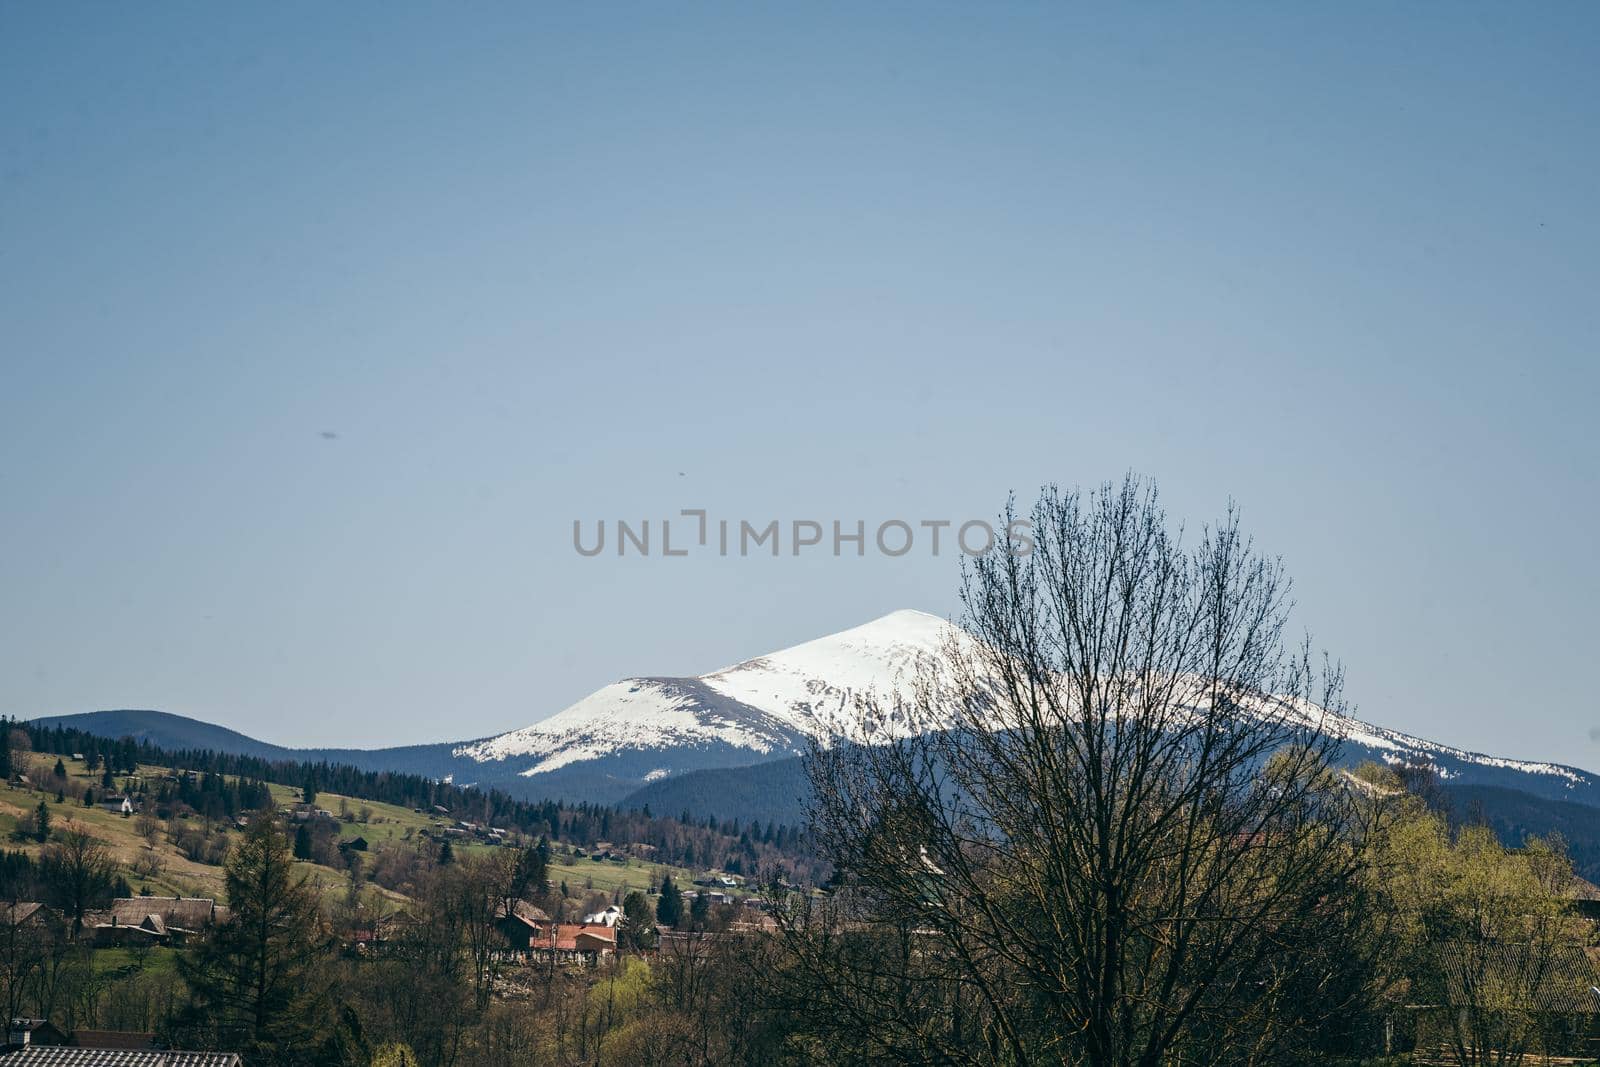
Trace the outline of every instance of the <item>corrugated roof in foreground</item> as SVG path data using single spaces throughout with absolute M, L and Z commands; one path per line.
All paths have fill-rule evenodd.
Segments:
M 177 1050 L 143 1050 L 88 1048 L 61 1046 L 31 1046 L 0 1056 L 0 1064 L 4 1067 L 242 1067 L 242 1062 L 237 1053 L 183 1051 Z

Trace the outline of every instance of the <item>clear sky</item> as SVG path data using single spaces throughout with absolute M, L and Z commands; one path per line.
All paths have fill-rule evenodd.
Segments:
M 144 706 L 202 717 L 278 743 L 377 745 L 473 737 L 529 724 L 621 675 L 698 673 L 905 607 L 956 610 L 955 556 L 579 557 L 571 524 L 709 509 L 713 518 L 885 520 L 984 517 L 1043 483 L 1092 484 L 1133 469 L 1158 479 L 1172 513 L 1199 524 L 1236 498 L 1253 533 L 1297 576 L 1298 619 L 1347 664 L 1350 696 L 1371 720 L 1475 749 L 1600 767 L 1594 678 L 1600 313 L 1600 6 L 1592 4 L 778 5 L 8 4 L 0 18 L 0 712 L 22 716 Z

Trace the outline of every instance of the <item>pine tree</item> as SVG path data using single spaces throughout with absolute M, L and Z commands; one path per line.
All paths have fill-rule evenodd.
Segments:
M 35 810 L 35 837 L 40 842 L 44 842 L 49 836 L 51 818 L 48 806 L 42 799 Z
M 59 779 L 64 779 L 66 776 L 66 768 L 62 759 L 58 757 L 53 769 L 55 776 Z
M 439 851 L 437 861 L 440 866 L 447 866 L 453 863 L 454 860 L 453 849 L 447 837 L 442 843 Z
M 622 902 L 623 915 L 619 921 L 618 932 L 619 941 L 635 951 L 640 951 L 654 947 L 656 940 L 656 931 L 651 920 L 651 910 L 643 893 L 636 890 L 628 893 Z
M 312 839 L 307 822 L 302 822 L 298 827 L 294 836 L 293 851 L 294 858 L 300 860 L 310 860 L 312 856 Z
M 548 872 L 551 855 L 551 849 L 548 836 L 542 834 L 536 847 L 537 863 L 537 875 L 536 888 L 539 893 L 543 893 L 546 889 L 548 884 Z
M 115 788 L 114 772 L 108 757 L 101 779 L 101 785 L 105 790 L 110 791 Z
M 180 973 L 192 991 L 191 1003 L 179 1025 L 186 1038 L 212 1041 L 211 1047 L 242 1051 L 249 1064 L 300 1064 L 330 1033 L 330 1004 L 325 966 L 330 957 L 329 943 L 322 929 L 317 897 L 304 878 L 295 878 L 288 842 L 272 816 L 257 815 L 227 861 L 225 881 L 231 919 L 179 961 Z
M 672 927 L 678 926 L 682 918 L 682 895 L 669 876 L 663 880 L 655 911 L 657 921 L 661 924 Z
M 697 928 L 703 927 L 709 917 L 710 905 L 710 899 L 708 893 L 700 892 L 695 897 L 691 905 L 690 912 L 691 923 Z

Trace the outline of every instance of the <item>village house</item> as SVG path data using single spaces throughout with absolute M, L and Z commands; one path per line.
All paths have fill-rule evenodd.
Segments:
M 544 935 L 529 945 L 529 955 L 534 961 L 580 966 L 591 966 L 614 955 L 616 948 L 615 930 L 607 925 L 586 924 L 552 924 Z
M 602 911 L 585 916 L 583 922 L 587 925 L 598 925 L 610 928 L 615 927 L 622 917 L 622 909 L 617 905 L 611 905 Z
M 45 1019 L 22 1018 L 12 1018 L 9 1023 L 7 1033 L 7 1049 L 20 1049 L 35 1045 L 44 1046 L 58 1046 L 65 1045 L 67 1040 L 66 1035 Z
M 720 891 L 697 891 L 691 890 L 684 892 L 683 897 L 686 902 L 691 903 L 700 896 L 704 895 L 709 903 L 718 905 L 731 903 L 732 899 L 728 894 Z
M 301 806 L 293 809 L 289 814 L 292 819 L 299 822 L 304 822 L 318 820 L 337 821 L 337 817 L 330 810 Z
M 59 916 L 46 905 L 36 902 L 15 902 L 10 904 L 0 905 L 0 926 L 17 930 L 50 928 L 58 922 Z
M 398 911 L 392 914 L 380 916 L 355 924 L 341 938 L 344 947 L 358 955 L 373 955 L 385 952 L 408 931 L 417 925 L 417 920 L 407 911 Z
M 540 939 L 546 939 L 551 918 L 543 910 L 525 901 L 518 900 L 510 902 L 509 908 L 504 901 L 496 909 L 496 924 L 507 941 L 510 948 L 516 951 L 529 951 Z
M 133 797 L 117 794 L 108 794 L 101 801 L 99 806 L 104 810 L 125 815 L 136 814 L 139 808 Z
M 159 897 L 116 898 L 109 909 L 85 914 L 85 928 L 90 930 L 97 946 L 116 946 L 139 943 L 181 945 L 194 938 L 204 936 L 215 926 L 227 920 L 230 911 L 209 898 Z

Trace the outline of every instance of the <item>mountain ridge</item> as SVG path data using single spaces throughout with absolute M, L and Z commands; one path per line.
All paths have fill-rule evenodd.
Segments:
M 344 763 L 365 770 L 394 770 L 499 789 L 523 798 L 619 803 L 662 781 L 689 774 L 765 764 L 802 755 L 812 743 L 904 735 L 912 724 L 895 716 L 894 704 L 910 697 L 917 670 L 950 643 L 975 640 L 948 621 L 924 612 L 900 610 L 851 628 L 696 676 L 649 676 L 619 680 L 529 726 L 473 740 L 383 748 L 292 748 L 263 742 L 224 727 L 157 711 L 102 711 L 37 720 L 44 725 L 72 725 L 103 736 L 146 738 L 169 748 L 209 748 L 271 758 Z M 1371 759 L 1392 764 L 1421 760 L 1433 763 L 1446 783 L 1511 789 L 1600 808 L 1600 775 L 1554 762 L 1510 759 L 1464 750 L 1296 702 L 1288 709 L 1305 724 L 1341 735 L 1346 764 Z M 868 724 L 860 719 L 857 698 L 876 693 L 888 718 Z

